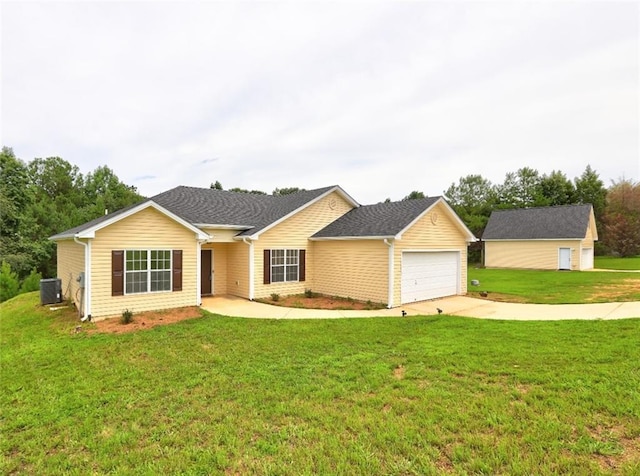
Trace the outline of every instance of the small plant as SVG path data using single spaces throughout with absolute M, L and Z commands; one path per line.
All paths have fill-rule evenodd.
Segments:
M 306 298 L 314 298 L 315 296 L 311 289 L 305 289 L 304 294 Z
M 122 312 L 121 320 L 120 320 L 122 324 L 128 324 L 132 322 L 133 320 L 133 312 L 127 309 Z
M 29 275 L 29 276 L 24 279 L 21 285 L 20 289 L 20 293 L 30 292 L 39 290 L 40 286 L 40 282 L 43 276 L 34 268 Z
M 276 293 L 272 293 L 271 296 L 271 300 L 275 302 L 279 301 L 280 297 L 280 295 Z
M 11 270 L 10 264 L 4 261 L 3 261 L 0 268 L 0 302 L 5 301 L 19 294 L 19 288 L 20 286 L 17 273 Z

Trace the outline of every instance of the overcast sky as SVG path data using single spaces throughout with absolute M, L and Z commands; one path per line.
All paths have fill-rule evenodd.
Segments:
M 151 196 L 178 185 L 206 187 L 218 179 L 225 188 L 240 187 L 271 192 L 277 187 L 296 186 L 309 189 L 338 184 L 362 204 L 401 199 L 414 189 L 438 196 L 461 177 L 475 173 L 501 184 L 506 173 L 527 166 L 546 174 L 558 169 L 575 179 L 590 163 L 607 185 L 621 177 L 640 181 L 639 3 L 634 1 L 508 2 L 302 2 L 116 2 L 2 2 L 2 48 L 2 142 L 27 162 L 36 157 L 60 156 L 78 167 L 83 174 L 107 164 L 124 183 L 136 186 L 142 195 Z

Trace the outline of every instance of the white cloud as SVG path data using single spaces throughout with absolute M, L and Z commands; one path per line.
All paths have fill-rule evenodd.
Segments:
M 362 203 L 401 198 L 414 189 L 438 195 L 460 177 L 474 172 L 500 183 L 506 173 L 527 165 L 546 173 L 557 168 L 574 178 L 590 163 L 605 180 L 625 177 L 640 180 L 639 144 L 638 5 L 633 3 L 585 2 L 320 3 L 99 3 L 7 3 L 2 5 L 2 141 L 23 158 L 58 155 L 79 166 L 84 173 L 106 163 L 122 179 L 148 196 L 180 184 L 206 186 L 218 179 L 223 185 L 270 191 L 281 186 L 316 187 L 338 183 Z

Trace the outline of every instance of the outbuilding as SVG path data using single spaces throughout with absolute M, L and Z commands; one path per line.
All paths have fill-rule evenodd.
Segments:
M 553 270 L 583 270 L 592 269 L 594 265 L 594 242 L 598 240 L 596 224 L 592 206 L 588 204 L 503 210 L 493 210 L 482 237 L 484 244 L 484 263 L 486 267 L 495 268 L 544 269 Z

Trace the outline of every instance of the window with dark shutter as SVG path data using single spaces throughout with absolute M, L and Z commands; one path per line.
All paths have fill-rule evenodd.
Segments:
M 305 260 L 306 256 L 306 251 L 304 250 L 299 250 L 299 281 L 305 281 L 306 275 L 306 262 Z
M 263 252 L 263 259 L 264 263 L 263 268 L 263 284 L 270 284 L 271 280 L 271 254 L 269 249 L 265 249 Z
M 122 296 L 124 293 L 124 250 L 112 250 L 112 296 Z
M 172 271 L 173 275 L 173 280 L 172 291 L 182 291 L 182 250 L 173 250 L 173 267 Z

